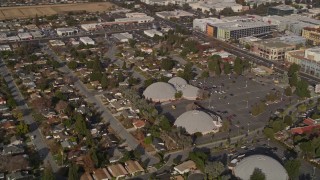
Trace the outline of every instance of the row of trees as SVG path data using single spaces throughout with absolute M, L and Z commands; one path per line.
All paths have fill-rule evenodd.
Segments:
M 229 62 L 223 62 L 221 56 L 217 55 L 214 55 L 210 57 L 208 63 L 208 68 L 210 72 L 215 74 L 216 75 L 220 75 L 223 71 L 224 73 L 225 74 L 229 74 L 232 72 L 232 68 Z M 235 73 L 239 75 L 243 74 L 244 71 L 250 66 L 248 61 L 242 60 L 241 58 L 237 57 L 234 62 L 233 71 Z
M 288 71 L 289 83 L 291 87 L 295 87 L 295 93 L 301 98 L 310 97 L 310 91 L 308 89 L 308 83 L 304 80 L 300 79 L 298 74 L 300 69 L 300 66 L 294 63 L 290 66 Z

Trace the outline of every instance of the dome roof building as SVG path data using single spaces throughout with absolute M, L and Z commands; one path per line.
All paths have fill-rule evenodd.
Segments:
M 244 180 L 249 180 L 251 175 L 253 174 L 255 168 L 259 168 L 265 175 L 266 176 L 266 180 L 276 180 L 274 179 L 281 180 L 288 180 L 289 178 L 287 173 L 285 169 L 279 162 L 272 158 L 268 156 L 262 155 L 252 155 L 243 159 L 235 166 L 234 171 L 235 176 L 236 176 Z
M 174 124 L 174 125 L 178 127 L 182 127 L 186 129 L 186 130 L 189 134 L 193 134 L 199 132 L 203 134 L 207 134 L 213 132 L 217 132 L 221 126 L 221 123 L 217 121 L 214 121 L 213 117 L 212 117 L 208 114 L 202 111 L 196 110 L 191 110 L 193 111 L 188 111 L 179 116 L 176 120 Z
M 188 84 L 187 81 L 180 77 L 173 77 L 167 82 L 173 85 L 177 91 L 181 91 L 183 95 L 182 97 L 189 100 L 196 100 L 198 96 L 199 88 L 193 86 Z
M 167 82 L 171 84 L 178 90 L 179 88 L 188 84 L 186 80 L 180 77 L 174 77 L 172 78 Z
M 147 87 L 143 93 L 143 94 L 147 100 L 148 99 L 151 100 L 155 102 L 163 102 L 168 101 L 176 99 L 175 98 L 176 89 L 170 84 L 163 82 L 156 82 Z

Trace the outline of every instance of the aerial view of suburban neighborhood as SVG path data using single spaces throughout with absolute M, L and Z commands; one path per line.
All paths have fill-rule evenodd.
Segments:
M 124 179 L 139 180 L 320 180 L 320 0 L 0 0 L 0 180 L 120 180 Z

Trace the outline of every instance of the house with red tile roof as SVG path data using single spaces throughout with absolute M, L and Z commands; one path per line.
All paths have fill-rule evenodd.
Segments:
M 134 120 L 133 122 L 133 126 L 137 129 L 142 128 L 145 126 L 145 121 L 141 120 Z
M 303 123 L 309 126 L 312 125 L 314 125 L 318 122 L 310 118 L 307 118 L 303 120 Z
M 312 125 L 303 127 L 299 127 L 290 129 L 291 134 L 304 134 L 312 132 L 314 129 L 320 129 L 320 124 L 315 124 L 317 125 Z

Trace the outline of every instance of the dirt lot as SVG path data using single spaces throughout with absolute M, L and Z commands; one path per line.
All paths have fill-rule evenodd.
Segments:
M 98 12 L 108 11 L 112 10 L 113 7 L 116 7 L 111 3 L 107 2 L 104 2 L 100 3 L 93 3 L 71 4 L 66 4 L 52 5 L 30 6 L 8 7 L 4 7 L 0 8 L 0 20 L 8 19 L 21 18 L 29 18 L 37 16 L 35 15 L 42 16 L 48 16 L 56 14 L 64 13 L 74 11 L 80 11 L 95 12 L 100 11 Z

